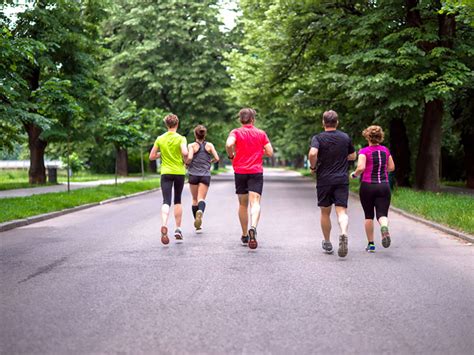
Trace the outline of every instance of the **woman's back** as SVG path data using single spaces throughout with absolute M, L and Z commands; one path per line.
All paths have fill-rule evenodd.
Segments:
M 190 175 L 201 176 L 210 176 L 211 160 L 212 160 L 211 155 L 206 149 L 207 142 L 204 141 L 203 143 L 196 142 L 196 144 L 199 144 L 199 150 L 194 154 L 193 158 L 188 167 L 188 171 Z
M 382 183 L 388 183 L 388 163 L 390 155 L 389 149 L 384 146 L 380 145 L 374 145 L 363 148 L 358 153 L 366 156 L 366 166 L 364 171 L 362 174 L 362 182 L 365 182 L 373 184 Z

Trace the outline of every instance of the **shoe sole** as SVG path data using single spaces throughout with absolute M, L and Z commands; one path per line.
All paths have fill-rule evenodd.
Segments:
M 161 229 L 161 242 L 165 245 L 169 244 L 169 238 L 167 234 L 168 234 L 168 230 L 166 226 L 162 226 Z
M 196 213 L 196 218 L 194 222 L 194 226 L 197 230 L 198 229 L 201 227 L 202 223 L 203 212 L 199 210 Z
M 386 248 L 390 247 L 391 243 L 391 239 L 390 236 L 386 236 L 386 237 L 382 239 L 382 245 L 385 249 Z
M 346 235 L 344 239 L 341 243 L 341 240 L 339 244 L 338 255 L 339 257 L 343 257 L 347 256 L 348 252 L 348 242 L 347 237 Z
M 251 249 L 256 249 L 258 247 L 258 243 L 256 239 L 255 232 L 253 229 L 251 229 L 248 231 L 249 237 L 248 247 Z

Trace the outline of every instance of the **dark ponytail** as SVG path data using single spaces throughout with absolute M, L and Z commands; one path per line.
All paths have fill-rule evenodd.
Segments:
M 197 140 L 204 140 L 207 134 L 207 130 L 205 126 L 201 125 L 199 125 L 195 127 L 194 132 L 195 136 Z

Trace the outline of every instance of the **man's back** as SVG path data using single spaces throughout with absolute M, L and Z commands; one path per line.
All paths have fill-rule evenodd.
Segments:
M 318 155 L 316 171 L 317 181 L 318 186 L 344 184 L 348 184 L 348 155 L 354 153 L 354 148 L 351 140 L 347 134 L 338 130 L 329 130 L 313 136 L 311 143 L 311 147 L 318 149 Z
M 269 143 L 269 139 L 264 131 L 259 129 L 254 126 L 249 124 L 233 130 L 230 135 L 235 137 L 235 157 L 233 160 L 234 171 L 239 174 L 254 174 L 263 172 L 263 150 L 265 145 Z

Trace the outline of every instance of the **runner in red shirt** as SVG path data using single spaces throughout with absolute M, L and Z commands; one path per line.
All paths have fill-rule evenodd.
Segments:
M 273 154 L 273 148 L 265 132 L 259 129 L 254 126 L 256 111 L 250 108 L 245 108 L 239 111 L 240 122 L 242 126 L 231 131 L 226 143 L 226 149 L 228 156 L 232 161 L 235 175 L 235 184 L 239 202 L 239 218 L 242 230 L 242 235 L 241 240 L 243 245 L 248 245 L 252 249 L 256 249 L 258 245 L 256 238 L 257 232 L 257 227 L 260 216 L 260 201 L 263 188 L 263 156 L 271 157 Z M 249 216 L 248 204 L 250 203 L 250 213 L 251 221 L 250 229 L 248 229 Z

